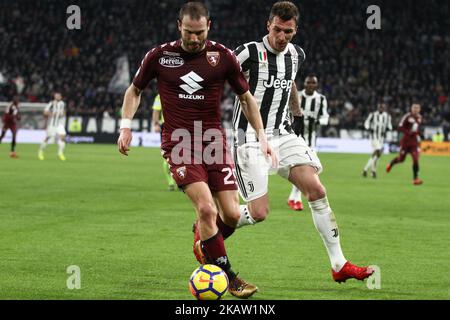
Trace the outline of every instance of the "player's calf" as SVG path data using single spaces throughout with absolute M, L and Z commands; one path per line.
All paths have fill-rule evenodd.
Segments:
M 265 220 L 269 212 L 269 204 L 267 203 L 255 202 L 251 201 L 248 205 L 251 216 L 254 220 L 257 223 L 261 222 Z

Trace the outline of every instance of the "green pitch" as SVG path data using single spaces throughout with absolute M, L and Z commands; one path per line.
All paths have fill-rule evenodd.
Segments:
M 1 144 L 0 152 L 0 299 L 193 299 L 188 290 L 188 280 L 197 263 L 192 252 L 192 223 L 195 216 L 187 197 L 182 192 L 167 192 L 158 149 L 133 148 L 129 157 L 121 156 L 113 145 L 67 145 L 65 163 L 56 158 L 56 146 L 48 146 L 45 161 L 37 160 L 37 145 L 18 145 L 18 160 L 8 158 L 9 145 Z M 339 225 L 344 255 L 354 263 L 378 265 L 381 270 L 381 289 L 368 290 L 365 282 L 350 280 L 343 284 L 336 284 L 331 278 L 329 261 L 321 239 L 314 227 L 308 205 L 303 212 L 291 212 L 285 203 L 291 185 L 277 176 L 270 177 L 271 212 L 267 222 L 238 230 L 226 243 L 233 268 L 244 278 L 258 285 L 260 291 L 251 299 L 450 299 L 450 183 L 450 159 L 445 157 L 421 157 L 421 177 L 425 183 L 421 186 L 412 186 L 410 157 L 403 165 L 396 166 L 389 175 L 384 172 L 385 164 L 395 155 L 384 155 L 380 161 L 378 179 L 362 178 L 360 173 L 367 160 L 367 155 L 320 154 L 325 170 L 321 176 Z M 67 285 L 67 266 L 80 266 L 81 289 L 68 290 Z M 235 299 L 229 295 L 225 299 Z

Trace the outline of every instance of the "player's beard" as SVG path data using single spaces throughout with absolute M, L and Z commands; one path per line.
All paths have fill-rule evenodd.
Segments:
M 284 42 L 286 43 L 280 42 L 277 43 L 277 47 L 276 49 L 281 52 L 284 51 L 287 46 L 289 42 Z
M 200 52 L 203 48 L 206 41 L 207 40 L 204 40 L 195 42 L 190 41 L 186 41 L 186 48 L 187 48 L 189 52 L 193 53 Z

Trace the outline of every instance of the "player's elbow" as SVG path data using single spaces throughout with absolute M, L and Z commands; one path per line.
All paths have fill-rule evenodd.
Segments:
M 245 95 L 241 95 L 240 97 L 239 95 L 240 105 L 241 109 L 245 116 L 248 112 L 248 106 L 249 106 L 247 98 L 246 99 Z
M 134 97 L 140 97 L 142 91 L 133 84 L 131 84 L 126 91 L 125 95 L 131 96 Z

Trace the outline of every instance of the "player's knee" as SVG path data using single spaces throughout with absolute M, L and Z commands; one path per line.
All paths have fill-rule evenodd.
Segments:
M 215 224 L 216 217 L 217 213 L 215 206 L 211 203 L 205 202 L 206 203 L 201 203 L 197 206 L 197 210 L 199 215 L 199 219 L 204 223 L 211 224 L 211 225 Z
M 228 225 L 233 226 L 237 225 L 239 221 L 241 216 L 240 214 L 239 207 L 238 210 L 232 211 L 234 212 L 229 212 L 225 215 L 224 216 L 224 223 Z
M 308 201 L 310 201 L 310 202 L 325 198 L 326 196 L 326 190 L 324 186 L 320 183 L 316 184 L 309 190 L 308 195 Z
M 267 205 L 260 205 L 262 206 L 255 207 L 253 211 L 251 213 L 252 218 L 257 222 L 261 222 L 265 220 L 269 212 L 269 206 Z

